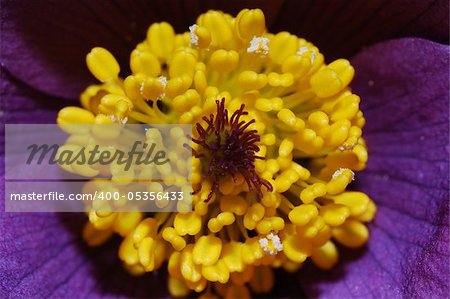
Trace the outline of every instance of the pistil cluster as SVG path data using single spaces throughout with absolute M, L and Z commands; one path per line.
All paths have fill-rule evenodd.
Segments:
M 58 115 L 58 124 L 111 124 L 115 123 L 192 124 L 192 169 L 187 170 L 182 157 L 170 156 L 181 161 L 171 172 L 179 176 L 192 172 L 192 209 L 173 213 L 149 213 L 135 212 L 113 213 L 92 208 L 83 236 L 89 245 L 96 246 L 103 244 L 115 233 L 123 238 L 118 255 L 131 275 L 139 275 L 156 270 L 163 266 L 168 268 L 168 287 L 173 296 L 187 296 L 193 291 L 207 297 L 245 298 L 254 293 L 269 292 L 274 283 L 273 268 L 281 267 L 288 271 L 296 271 L 309 259 L 321 269 L 331 269 L 339 259 L 336 243 L 352 248 L 363 246 L 370 235 L 365 224 L 373 219 L 376 209 L 372 200 L 362 192 L 346 190 L 348 186 L 365 167 L 368 156 L 362 133 L 365 120 L 359 106 L 360 98 L 351 91 L 349 85 L 354 75 L 354 69 L 346 59 L 339 59 L 327 64 L 319 50 L 311 43 L 287 32 L 272 34 L 266 31 L 264 13 L 258 9 L 244 9 L 236 17 L 217 11 L 208 11 L 183 33 L 176 34 L 167 22 L 150 25 L 145 39 L 130 54 L 131 74 L 119 78 L 120 66 L 111 53 L 102 47 L 93 48 L 86 58 L 88 69 L 101 83 L 87 87 L 81 96 L 81 107 L 65 107 Z M 143 169 L 136 168 L 121 175 L 129 180 L 139 178 Z M 103 176 L 117 176 L 118 170 L 112 166 L 100 169 Z M 127 184 L 123 181 L 111 187 L 118 192 L 125 192 Z M 79 167 L 72 170 L 82 175 L 89 172 Z M 164 191 L 164 184 L 154 184 L 152 188 Z M 161 138 L 155 131 L 149 139 Z M 182 135 L 173 134 L 174 141 Z

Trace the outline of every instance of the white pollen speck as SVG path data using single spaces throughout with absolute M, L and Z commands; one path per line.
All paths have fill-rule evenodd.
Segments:
M 198 26 L 199 25 L 194 24 L 190 26 L 189 25 L 190 37 L 190 45 L 193 46 L 198 46 L 199 42 L 199 39 L 195 32 L 197 30 Z
M 374 87 L 374 83 L 375 84 L 373 80 L 369 80 L 368 82 L 368 86 L 372 87 L 373 85 Z
M 247 48 L 247 52 L 250 53 L 256 53 L 262 55 L 260 56 L 264 56 L 268 54 L 269 50 L 268 43 L 269 43 L 269 39 L 264 37 L 260 37 L 254 36 L 250 42 L 250 46 Z
M 343 144 L 337 148 L 341 151 L 352 150 L 355 146 L 355 144 L 347 144 L 345 143 Z
M 264 251 L 265 252 L 271 255 L 275 255 L 279 252 L 283 250 L 283 246 L 280 239 L 278 235 L 271 232 L 271 233 L 262 238 L 258 241 L 261 247 Z
M 355 176 L 354 172 L 347 168 L 340 168 L 334 172 L 332 176 L 333 179 L 335 179 L 339 177 L 345 170 L 347 170 L 351 171 L 352 175 L 352 180 L 354 180 L 354 174 Z
M 140 94 L 142 95 L 144 90 L 145 84 L 145 82 L 142 82 L 139 89 Z
M 295 53 L 300 56 L 302 55 L 308 51 L 308 48 L 305 46 L 301 46 L 303 47 L 300 47 L 298 51 Z
M 126 117 L 122 119 L 119 118 L 113 115 L 109 115 L 108 117 L 114 122 L 121 124 L 126 124 L 128 120 L 128 118 Z
M 166 87 L 168 83 L 167 77 L 163 76 L 161 76 L 157 78 L 157 81 L 160 82 L 163 87 L 166 88 Z M 161 99 L 165 97 L 165 93 L 164 92 L 160 94 L 157 99 Z
M 311 57 L 311 61 L 310 59 L 311 65 L 313 65 L 317 57 L 317 54 L 315 50 L 312 50 Z
M 161 83 L 164 87 L 166 87 L 168 82 L 167 77 L 163 76 L 159 76 L 161 77 L 158 77 L 157 81 Z

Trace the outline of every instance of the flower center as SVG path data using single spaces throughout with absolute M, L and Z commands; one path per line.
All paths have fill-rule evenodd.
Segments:
M 247 122 L 241 120 L 241 115 L 247 115 L 248 113 L 244 111 L 244 104 L 229 117 L 228 111 L 225 107 L 225 98 L 220 101 L 216 101 L 217 111 L 215 116 L 211 114 L 209 118 L 203 117 L 207 125 L 206 129 L 199 123 L 196 124 L 196 128 L 199 138 L 192 140 L 202 148 L 193 152 L 197 158 L 204 160 L 204 177 L 209 179 L 213 182 L 212 189 L 208 195 L 206 202 L 210 200 L 214 192 L 217 191 L 221 179 L 230 175 L 235 183 L 237 179 L 239 173 L 245 180 L 250 191 L 258 192 L 258 196 L 262 197 L 261 187 L 264 186 L 270 191 L 274 190 L 269 182 L 260 178 L 256 172 L 254 163 L 256 159 L 265 159 L 255 154 L 259 152 L 259 148 L 256 144 L 261 140 L 256 130 L 247 129 L 256 121 L 254 120 Z
M 92 208 L 83 236 L 91 246 L 102 245 L 113 233 L 124 237 L 118 255 L 130 273 L 138 275 L 157 270 L 165 264 L 168 269 L 168 287 L 173 296 L 188 296 L 190 291 L 228 298 L 247 298 L 251 293 L 269 292 L 274 283 L 273 267 L 295 272 L 308 259 L 322 269 L 331 269 L 338 261 L 338 243 L 350 248 L 362 247 L 370 235 L 365 224 L 373 219 L 377 206 L 362 192 L 346 190 L 348 186 L 365 167 L 369 155 L 361 132 L 366 120 L 359 108 L 360 98 L 352 92 L 349 86 L 355 72 L 349 61 L 342 58 L 326 64 L 318 48 L 309 42 L 288 32 L 270 33 L 266 31 L 264 13 L 258 9 L 244 9 L 235 17 L 216 11 L 208 11 L 183 33 L 177 34 L 167 22 L 150 25 L 144 41 L 137 45 L 130 55 L 131 74 L 124 78 L 119 77 L 120 66 L 111 53 L 104 48 L 94 48 L 86 57 L 88 68 L 101 83 L 87 87 L 81 96 L 82 107 L 65 107 L 58 115 L 58 123 L 108 124 L 112 123 L 193 124 L 192 167 L 188 170 L 181 157 L 172 152 L 170 157 L 179 162 L 170 172 L 177 178 L 192 173 L 192 211 L 175 213 L 107 212 Z M 136 168 L 124 174 L 116 168 L 101 167 L 102 175 L 129 181 L 140 178 L 145 169 Z M 109 188 L 125 194 L 129 191 L 127 183 L 117 184 L 113 181 Z M 170 189 L 163 184 L 153 183 L 147 188 L 151 191 Z M 71 170 L 81 174 L 89 172 L 81 166 Z M 176 133 L 171 135 L 176 144 L 184 144 Z M 68 143 L 85 139 L 69 138 Z

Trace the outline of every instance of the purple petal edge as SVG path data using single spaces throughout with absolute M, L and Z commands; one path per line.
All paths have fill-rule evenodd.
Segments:
M 369 162 L 365 171 L 357 174 L 357 189 L 367 192 L 377 204 L 378 212 L 373 223 L 369 225 L 371 236 L 366 248 L 356 251 L 341 249 L 341 262 L 335 270 L 324 273 L 309 265 L 301 275 L 301 283 L 309 297 L 332 298 L 447 298 L 449 293 L 449 125 L 449 83 L 448 79 L 449 59 L 449 47 L 421 39 L 410 39 L 393 40 L 375 45 L 363 51 L 352 60 L 357 73 L 353 90 L 361 96 L 367 122 L 365 134 L 369 150 Z

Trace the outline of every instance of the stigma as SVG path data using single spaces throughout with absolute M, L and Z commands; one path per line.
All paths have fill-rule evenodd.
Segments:
M 237 182 L 239 174 L 247 184 L 249 191 L 257 193 L 259 197 L 262 197 L 262 185 L 269 191 L 273 190 L 271 184 L 267 181 L 263 179 L 256 173 L 255 166 L 255 160 L 264 158 L 257 155 L 259 151 L 258 143 L 260 142 L 260 137 L 255 129 L 249 129 L 256 120 L 244 121 L 240 118 L 248 114 L 244 109 L 244 104 L 230 116 L 225 106 L 225 98 L 220 101 L 216 101 L 217 110 L 215 115 L 211 114 L 208 119 L 206 116 L 202 119 L 206 125 L 205 127 L 200 123 L 195 124 L 198 135 L 198 139 L 192 139 L 200 147 L 194 151 L 194 156 L 205 162 L 204 166 L 203 177 L 212 181 L 212 188 L 205 201 L 208 202 L 211 198 L 214 192 L 218 191 L 220 179 L 232 178 L 233 182 Z

